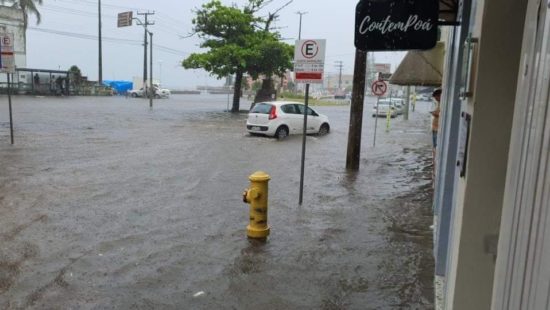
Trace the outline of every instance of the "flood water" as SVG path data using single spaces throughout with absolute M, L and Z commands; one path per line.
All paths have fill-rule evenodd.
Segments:
M 372 147 L 374 120 L 371 116 L 372 98 L 365 104 L 361 169 L 357 173 L 346 172 L 345 167 L 349 113 L 349 105 L 313 107 L 331 120 L 331 134 L 322 137 L 308 136 L 305 172 L 304 204 L 298 205 L 302 136 L 292 136 L 285 140 L 249 136 L 245 131 L 246 114 L 226 114 L 227 96 L 175 95 L 170 99 L 156 100 L 152 110 L 145 99 L 80 97 L 58 98 L 14 97 L 15 145 L 10 146 L 7 97 L 0 98 L 0 309 L 361 309 L 433 309 L 433 281 L 431 189 L 430 103 L 419 103 L 409 122 L 396 117 L 387 133 L 385 119 L 380 118 L 376 147 Z M 269 198 L 269 222 L 272 232 L 265 244 L 246 239 L 249 206 L 242 202 L 242 192 L 248 185 L 248 176 L 259 169 L 271 175 Z M 249 103 L 241 102 L 241 108 L 248 109 Z

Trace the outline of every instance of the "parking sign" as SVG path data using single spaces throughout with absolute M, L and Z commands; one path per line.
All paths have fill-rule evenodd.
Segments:
M 322 39 L 311 39 L 307 40 L 296 40 L 294 60 L 295 64 L 294 69 L 296 77 L 296 82 L 303 83 L 323 83 L 326 40 Z
M 14 47 L 13 48 L 14 37 L 12 33 L 0 33 L 0 72 L 5 73 L 15 73 Z

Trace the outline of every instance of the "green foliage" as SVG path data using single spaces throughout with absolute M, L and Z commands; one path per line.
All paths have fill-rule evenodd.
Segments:
M 72 65 L 68 70 L 70 78 L 74 85 L 78 86 L 79 85 L 82 83 L 83 79 L 81 71 L 76 65 Z
M 248 60 L 248 72 L 255 80 L 261 75 L 268 77 L 275 75 L 282 76 L 287 70 L 292 68 L 292 61 L 294 49 L 293 46 L 280 41 L 277 34 L 262 31 L 255 34 L 251 41 L 253 47 L 251 51 L 251 56 Z
M 201 68 L 215 75 L 220 78 L 237 73 L 247 73 L 255 79 L 262 75 L 268 76 L 281 75 L 293 66 L 291 62 L 293 50 L 292 46 L 279 41 L 279 34 L 263 30 L 261 24 L 265 22 L 262 18 L 253 15 L 266 2 L 262 0 L 249 0 L 248 5 L 241 9 L 235 6 L 225 6 L 218 0 L 213 0 L 203 5 L 196 13 L 196 17 L 193 20 L 194 30 L 203 40 L 200 46 L 209 50 L 203 53 L 193 53 L 181 63 L 185 69 L 197 69 Z
M 262 87 L 262 81 L 255 81 L 252 86 L 252 91 L 256 92 L 257 91 Z

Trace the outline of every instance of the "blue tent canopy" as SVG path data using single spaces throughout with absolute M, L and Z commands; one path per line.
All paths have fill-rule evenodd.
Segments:
M 105 80 L 104 79 L 103 84 L 109 86 L 117 91 L 117 93 L 122 94 L 126 93 L 129 90 L 133 89 L 133 83 L 129 81 L 121 81 L 109 80 Z

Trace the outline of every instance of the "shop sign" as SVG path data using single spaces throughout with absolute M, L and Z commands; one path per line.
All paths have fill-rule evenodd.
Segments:
M 355 40 L 355 47 L 361 50 L 368 51 L 424 50 L 433 48 L 437 42 L 439 5 L 438 0 L 423 0 L 419 1 L 403 0 L 361 0 L 356 7 Z

